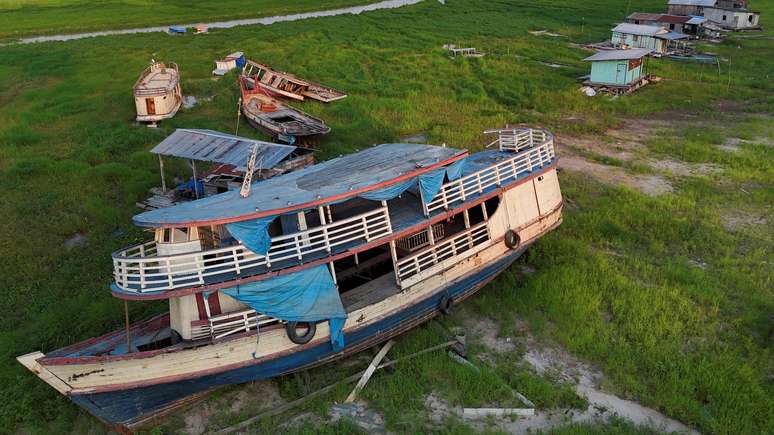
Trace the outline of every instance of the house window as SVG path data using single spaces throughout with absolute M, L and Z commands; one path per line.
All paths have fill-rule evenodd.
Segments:
M 754 19 L 753 15 L 748 15 L 748 21 L 749 23 L 753 23 L 753 17 Z
M 675 24 L 670 24 L 669 26 L 670 30 L 674 30 L 675 28 Z
M 635 43 L 636 42 L 639 40 L 639 36 L 637 35 L 633 35 L 632 39 Z
M 722 21 L 726 21 L 727 20 L 727 16 L 725 15 L 722 16 Z

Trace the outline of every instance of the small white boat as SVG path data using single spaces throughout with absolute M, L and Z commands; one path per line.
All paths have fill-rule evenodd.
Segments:
M 140 122 L 149 122 L 154 124 L 161 120 L 173 117 L 179 109 L 182 103 L 182 95 L 180 86 L 178 66 L 172 62 L 169 66 L 163 63 L 153 61 L 150 66 L 143 71 L 134 86 L 134 95 L 137 115 L 136 119 Z

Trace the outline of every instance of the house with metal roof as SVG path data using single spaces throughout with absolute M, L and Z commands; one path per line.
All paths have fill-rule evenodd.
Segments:
M 634 49 L 601 51 L 583 60 L 591 63 L 591 71 L 589 80 L 585 84 L 596 89 L 608 91 L 614 93 L 628 93 L 645 84 L 647 77 L 646 69 L 647 57 L 653 50 L 647 48 L 638 48 Z
M 705 21 L 704 17 L 694 16 L 672 15 L 635 12 L 631 14 L 626 18 L 626 22 L 631 24 L 657 26 L 663 27 L 671 32 L 679 33 L 683 33 L 692 37 L 697 38 L 703 34 L 703 29 L 702 25 Z
M 749 30 L 760 29 L 760 13 L 742 8 L 729 9 L 716 7 L 717 8 L 705 8 L 704 13 L 706 20 L 717 25 L 723 29 L 734 30 Z
M 688 35 L 676 32 L 671 32 L 665 28 L 659 26 L 624 23 L 621 23 L 612 29 L 611 41 L 613 46 L 619 48 L 647 48 L 658 54 L 666 54 L 676 46 L 676 41 L 684 40 L 688 40 Z
M 710 8 L 715 7 L 719 0 L 668 0 L 668 14 L 675 15 L 695 15 L 704 16 L 704 8 Z

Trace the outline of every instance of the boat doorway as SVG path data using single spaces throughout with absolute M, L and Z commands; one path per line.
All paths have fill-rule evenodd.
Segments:
M 155 106 L 155 102 L 154 98 L 146 98 L 145 101 L 146 105 L 146 109 L 147 115 L 155 115 L 156 113 Z

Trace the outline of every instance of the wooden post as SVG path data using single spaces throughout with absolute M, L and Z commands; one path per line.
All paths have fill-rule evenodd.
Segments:
M 162 188 L 162 192 L 166 194 L 166 187 L 164 171 L 164 164 L 163 159 L 161 154 L 159 154 L 158 157 L 159 158 L 160 172 Z
M 196 199 L 199 199 L 198 181 L 197 176 L 196 168 L 194 160 L 190 160 L 190 162 L 193 174 L 194 187 L 195 195 Z
M 394 340 L 389 340 L 377 354 L 358 382 L 353 390 L 346 399 L 344 403 L 353 403 L 357 397 L 357 395 L 362 389 L 376 370 L 382 360 L 394 344 Z
M 124 300 L 125 315 L 126 331 L 127 349 L 127 353 L 131 353 L 132 351 L 131 342 L 130 325 L 129 321 L 128 302 L 127 300 Z

